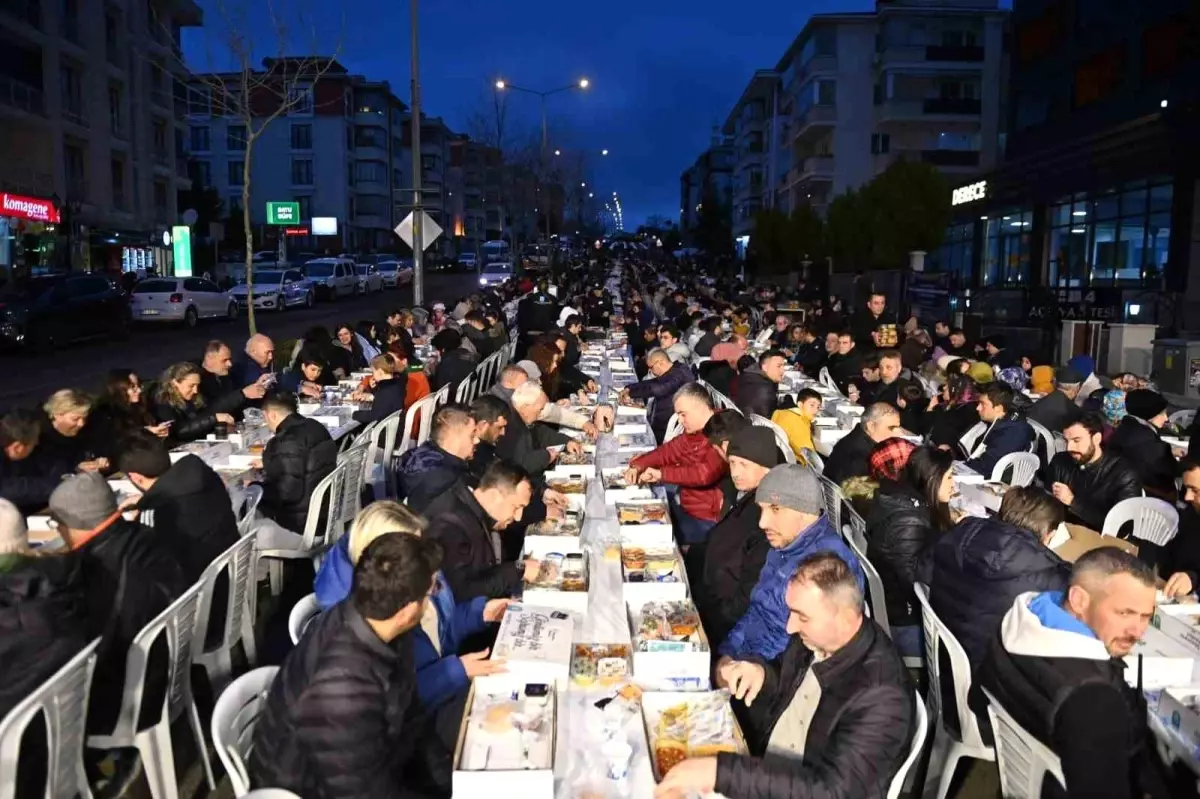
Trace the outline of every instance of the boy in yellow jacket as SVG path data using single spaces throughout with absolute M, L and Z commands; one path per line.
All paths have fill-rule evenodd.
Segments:
M 804 463 L 803 449 L 815 451 L 813 436 L 813 420 L 820 412 L 822 405 L 821 395 L 813 389 L 803 389 L 797 394 L 795 407 L 777 410 L 771 417 L 771 421 L 778 425 L 786 434 L 790 445 L 799 461 Z

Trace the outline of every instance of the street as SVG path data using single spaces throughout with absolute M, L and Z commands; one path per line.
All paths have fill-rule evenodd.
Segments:
M 136 372 L 144 379 L 153 379 L 170 364 L 183 360 L 199 360 L 208 340 L 220 339 L 230 346 L 236 359 L 242 351 L 249 332 L 244 314 L 236 322 L 220 321 L 202 322 L 192 330 L 170 325 L 135 325 L 127 341 L 107 340 L 88 341 L 64 347 L 47 356 L 6 352 L 0 359 L 11 379 L 0 389 L 0 410 L 36 405 L 58 388 L 72 387 L 94 392 L 99 390 L 109 369 L 126 368 Z M 272 337 L 276 343 L 299 337 L 311 326 L 322 325 L 332 330 L 333 326 L 344 322 L 352 325 L 363 319 L 380 322 L 386 309 L 412 306 L 412 289 L 410 285 L 363 297 L 318 303 L 313 309 L 291 309 L 283 313 L 256 313 L 258 331 Z M 451 302 L 478 289 L 477 276 L 472 273 L 426 274 L 425 297 L 427 305 L 441 300 L 451 308 Z

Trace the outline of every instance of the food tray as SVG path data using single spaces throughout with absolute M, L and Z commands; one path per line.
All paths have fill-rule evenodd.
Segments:
M 627 644 L 575 644 L 571 667 L 571 679 L 580 686 L 589 686 L 594 684 L 609 685 L 620 682 L 632 674 L 631 647 Z
M 642 705 L 654 779 L 659 782 L 670 768 L 688 757 L 714 756 L 722 752 L 745 754 L 748 750 L 741 730 L 729 704 L 729 692 L 721 691 L 690 693 L 665 691 L 643 694 Z
M 665 501 L 658 499 L 638 500 L 623 501 L 616 503 L 617 518 L 620 525 L 660 524 L 665 525 L 670 525 L 670 516 L 668 507 Z

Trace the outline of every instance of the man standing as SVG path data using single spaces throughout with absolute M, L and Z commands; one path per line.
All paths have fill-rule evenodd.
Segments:
M 673 361 L 664 349 L 656 348 L 649 351 L 646 357 L 646 363 L 650 374 L 647 378 L 624 389 L 622 393 L 624 397 L 646 401 L 654 399 L 654 406 L 649 419 L 651 427 L 657 441 L 662 442 L 673 411 L 671 399 L 683 385 L 694 382 L 695 378 L 690 368 L 683 362 Z
M 896 409 L 885 403 L 877 403 L 869 406 L 863 415 L 861 423 L 838 441 L 825 461 L 823 476 L 838 485 L 850 477 L 866 476 L 870 474 L 869 457 L 875 444 L 895 435 L 900 428 L 900 417 Z
M 858 349 L 863 352 L 871 352 L 879 346 L 879 326 L 895 322 L 889 322 L 890 317 L 886 310 L 886 297 L 883 293 L 873 292 L 864 306 L 857 311 L 852 320 L 852 330 L 853 338 Z
M 1136 471 L 1119 456 L 1105 451 L 1102 442 L 1104 419 L 1096 412 L 1087 412 L 1078 417 L 1064 428 L 1067 451 L 1058 453 L 1043 470 L 1042 482 L 1051 488 L 1053 495 L 1068 508 L 1068 520 L 1098 532 L 1102 530 L 1105 518 L 1114 505 L 1125 499 L 1141 496 L 1142 486 Z
M 1166 788 L 1147 720 L 1146 699 L 1126 681 L 1127 657 L 1145 632 L 1155 612 L 1155 571 L 1134 556 L 1114 547 L 1102 547 L 1083 554 L 1074 564 L 1068 590 L 1020 594 L 1005 617 L 976 677 L 980 683 L 1022 727 L 1059 757 L 1069 797 L 1165 797 L 1173 794 Z
M 778 407 L 778 393 L 787 365 L 787 358 L 781 350 L 771 349 L 761 354 L 756 365 L 744 371 L 735 378 L 732 385 L 733 398 L 744 415 L 756 414 L 769 420 Z
M 1078 410 L 1075 401 L 1079 394 L 1083 378 L 1070 365 L 1056 370 L 1055 377 L 1055 389 L 1035 402 L 1025 415 L 1029 420 L 1037 422 L 1050 431 L 1061 433 L 1066 425 L 1078 416 Z
M 995 464 L 1004 456 L 1016 452 L 1029 452 L 1036 437 L 1031 426 L 1013 412 L 1013 391 L 1007 384 L 997 381 L 987 385 L 982 391 L 978 404 L 979 419 L 988 427 L 983 435 L 978 438 L 966 453 L 966 465 L 990 480 Z
M 728 754 L 686 760 L 672 768 L 655 791 L 655 799 L 672 799 L 712 793 L 760 799 L 794 799 L 813 797 L 886 797 L 892 780 L 907 756 L 915 725 L 915 693 L 903 663 L 884 631 L 863 614 L 863 592 L 853 570 L 835 554 L 821 551 L 801 559 L 785 576 L 786 649 L 777 660 L 749 656 L 722 663 L 715 680 L 746 705 L 751 756 Z
M 718 650 L 722 656 L 718 668 L 729 660 L 754 655 L 765 660 L 773 660 L 787 647 L 787 624 L 788 610 L 785 600 L 786 583 L 804 558 L 821 551 L 830 552 L 845 560 L 862 591 L 864 578 L 859 561 L 825 514 L 824 495 L 816 475 L 807 467 L 796 464 L 784 464 L 773 468 L 759 483 L 755 499 L 761 510 L 760 525 L 771 548 L 751 595 L 749 606 Z

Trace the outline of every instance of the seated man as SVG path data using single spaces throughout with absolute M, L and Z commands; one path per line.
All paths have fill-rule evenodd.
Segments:
M 478 364 L 470 352 L 462 348 L 462 336 L 458 331 L 448 328 L 435 334 L 431 343 L 440 355 L 431 382 L 431 390 L 435 392 L 448 385 L 450 386 L 449 394 L 453 398 L 456 392 L 458 384 L 473 373 Z
M 692 583 L 693 598 L 702 616 L 711 647 L 716 647 L 748 608 L 752 591 L 757 582 L 770 547 L 759 525 L 761 510 L 755 500 L 758 485 L 771 469 L 781 462 L 774 435 L 770 429 L 763 427 L 749 427 L 727 442 L 727 457 L 733 484 L 740 495 L 709 533 L 704 555 L 701 579 Z
M 263 494 L 258 513 L 265 517 L 258 525 L 258 544 L 261 549 L 295 549 L 301 545 L 300 538 L 307 522 L 311 497 L 318 484 L 336 468 L 338 447 L 323 424 L 299 414 L 294 396 L 284 393 L 270 393 L 263 399 L 263 414 L 268 427 L 275 435 L 267 442 L 262 458 Z
M 966 465 L 990 480 L 995 464 L 1006 455 L 1018 452 L 1030 452 L 1035 439 L 1035 434 L 1031 426 L 1014 413 L 1013 390 L 1005 383 L 996 380 L 982 389 L 978 405 L 979 418 L 987 427 L 985 433 L 976 440 L 966 454 Z
M 664 349 L 654 348 L 646 354 L 646 364 L 649 372 L 646 378 L 637 383 L 631 385 L 622 391 L 622 397 L 645 401 L 653 399 L 654 403 L 649 419 L 650 425 L 657 441 L 662 442 L 673 411 L 671 399 L 684 384 L 694 382 L 695 378 L 690 368 L 682 361 L 673 361 Z
M 723 494 L 719 484 L 726 471 L 726 464 L 709 443 L 703 431 L 714 412 L 712 400 L 706 390 L 697 383 L 686 383 L 675 395 L 673 407 L 683 426 L 683 433 L 653 450 L 631 459 L 626 476 L 628 483 L 652 484 L 661 483 L 678 487 L 678 496 L 673 501 L 679 543 L 684 546 L 703 542 L 722 514 Z
M 785 575 L 786 648 L 777 660 L 750 657 L 726 662 L 719 668 L 716 681 L 749 709 L 745 715 L 751 721 L 747 733 L 751 756 L 722 753 L 714 758 L 692 758 L 672 767 L 654 793 L 655 799 L 672 799 L 715 791 L 723 795 L 769 799 L 886 797 L 890 783 L 907 756 L 915 726 L 915 693 L 902 661 L 887 636 L 872 620 L 864 616 L 863 592 L 853 570 L 838 555 L 818 551 L 800 560 Z
M 770 419 L 778 407 L 778 396 L 779 386 L 787 366 L 786 356 L 779 350 L 768 350 L 759 356 L 757 364 L 739 374 L 733 381 L 732 388 L 734 400 L 744 415 L 754 414 Z
M 418 707 L 411 631 L 421 623 L 438 566 L 437 547 L 415 535 L 383 535 L 366 547 L 355 568 L 350 598 L 312 621 L 297 646 L 288 654 L 274 680 L 254 728 L 248 767 L 253 784 L 286 789 L 303 797 L 382 799 L 436 796 L 430 774 L 440 772 L 447 783 L 450 764 Z
M 1042 471 L 1042 481 L 1059 501 L 1067 506 L 1068 520 L 1101 533 L 1107 513 L 1119 502 L 1125 499 L 1141 496 L 1142 486 L 1136 471 L 1119 456 L 1105 451 L 1102 441 L 1104 421 L 1100 413 L 1088 412 L 1077 417 L 1064 428 L 1067 451 L 1056 454 Z
M 797 464 L 783 464 L 773 468 L 758 484 L 755 500 L 761 513 L 759 525 L 771 547 L 750 598 L 750 605 L 718 649 L 722 656 L 718 664 L 751 655 L 770 660 L 782 653 L 787 645 L 786 623 L 788 612 L 784 597 L 787 582 L 801 560 L 816 552 L 828 551 L 842 558 L 848 565 L 862 591 L 864 576 L 859 561 L 824 512 L 824 496 L 819 482 L 810 468 Z
M 659 328 L 658 335 L 659 344 L 661 348 L 673 362 L 687 364 L 691 361 L 692 354 L 690 348 L 682 339 L 679 328 L 671 325 L 664 325 Z
M 232 365 L 230 374 L 234 387 L 242 389 L 261 382 L 264 386 L 269 379 L 263 377 L 273 374 L 275 349 L 272 339 L 263 334 L 255 334 L 248 339 L 245 348 L 245 358 Z
M 479 597 L 498 598 L 510 597 L 536 576 L 540 565 L 536 560 L 506 562 L 501 559 L 500 531 L 521 520 L 524 510 L 531 502 L 532 484 L 527 472 L 501 461 L 496 461 L 488 467 L 475 489 L 460 481 L 432 502 L 424 514 L 430 521 L 426 537 L 441 544 L 445 555 L 441 570 L 459 602 Z
M 434 417 L 430 439 L 420 446 L 404 453 L 398 461 L 397 474 L 400 495 L 414 512 L 422 514 L 432 501 L 451 488 L 454 484 L 470 475 L 469 463 L 476 449 L 476 424 L 466 407 L 452 403 L 439 409 Z
M 486 394 L 474 399 L 469 409 L 470 418 L 475 422 L 476 446 L 469 463 L 470 477 L 477 481 L 496 456 L 496 445 L 505 433 L 512 412 L 510 407 L 498 397 L 490 394 Z
M 548 402 L 548 398 L 537 383 L 526 382 L 514 389 L 511 396 L 511 405 L 519 423 L 506 425 L 504 433 L 497 443 L 497 453 L 502 459 L 519 466 L 532 476 L 539 477 L 557 458 L 558 453 L 564 445 L 569 453 L 581 452 L 581 445 L 539 421 Z
M 1029 592 L 1018 596 L 992 640 L 975 678 L 1023 728 L 1058 755 L 1067 789 L 1064 793 L 1052 776 L 1042 795 L 1081 797 L 1164 797 L 1171 795 L 1161 781 L 1160 765 L 1148 726 L 1145 698 L 1126 682 L 1127 657 L 1133 650 L 1155 613 L 1155 570 L 1116 547 L 1100 547 L 1084 554 L 1075 562 L 1067 591 Z
M 24 514 L 40 513 L 46 507 L 49 497 L 64 475 L 75 471 L 68 464 L 49 458 L 34 457 L 41 433 L 41 415 L 31 410 L 18 409 L 5 414 L 0 420 L 0 497 L 9 500 Z
M 1054 390 L 1037 400 L 1026 414 L 1026 418 L 1037 422 L 1052 432 L 1062 432 L 1065 426 L 1079 414 L 1075 401 L 1079 394 L 1083 378 L 1070 367 L 1060 367 L 1055 374 L 1055 386 Z
M 1200 463 L 1186 457 L 1180 464 L 1180 468 L 1184 506 L 1179 515 L 1179 528 L 1176 534 L 1162 550 L 1158 565 L 1158 572 L 1167 577 L 1163 591 L 1169 597 L 1180 597 L 1191 593 L 1200 586 Z
M 1071 567 L 1046 546 L 1065 515 L 1062 505 L 1040 489 L 1015 487 L 1006 492 L 997 517 L 966 517 L 934 542 L 925 552 L 918 567 L 919 580 L 928 585 L 933 609 L 963 647 L 973 671 L 978 669 L 989 642 L 999 628 L 1001 619 L 1017 596 L 1028 591 L 1065 590 Z
M 823 476 L 839 485 L 848 478 L 869 476 L 869 458 L 875 444 L 895 436 L 900 427 L 899 412 L 886 402 L 869 405 L 862 417 L 861 423 L 838 441 L 825 461 Z
M 214 412 L 225 412 L 233 414 L 240 420 L 240 414 L 247 403 L 254 402 L 262 398 L 270 381 L 270 373 L 263 374 L 254 382 L 244 387 L 237 386 L 232 375 L 233 365 L 231 349 L 222 341 L 212 339 L 205 347 L 201 364 L 200 396 L 204 399 L 205 407 Z

